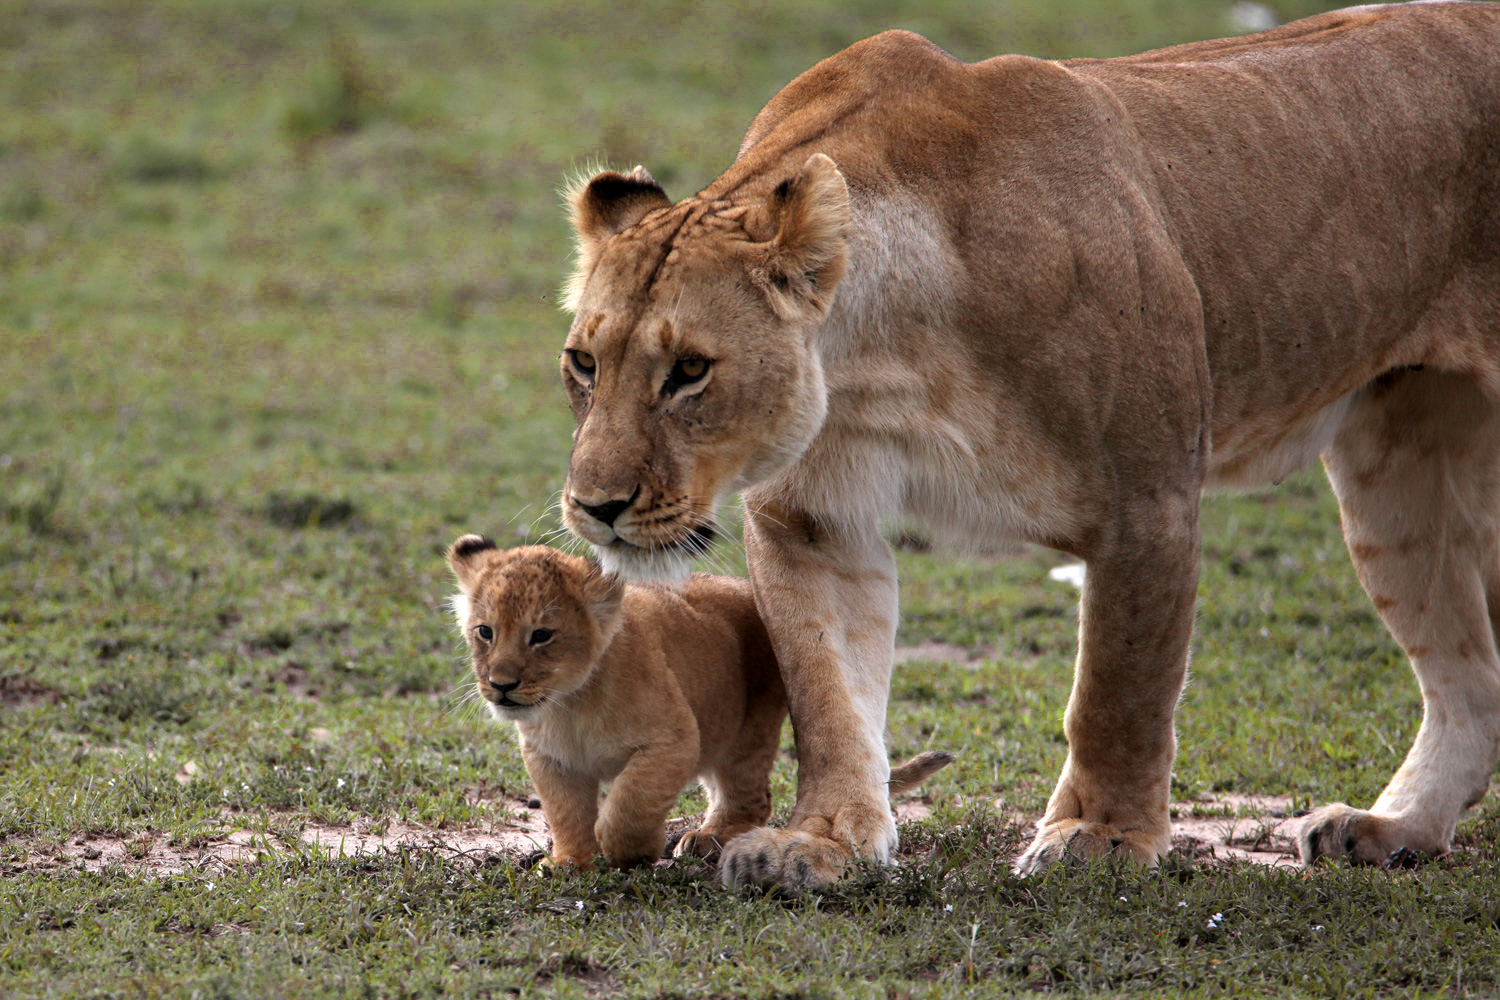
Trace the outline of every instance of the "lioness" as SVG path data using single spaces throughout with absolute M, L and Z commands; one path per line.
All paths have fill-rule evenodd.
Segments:
M 554 835 L 550 859 L 587 868 L 601 850 L 611 865 L 623 867 L 660 858 L 665 842 L 664 824 L 683 787 L 696 776 L 708 791 L 709 807 L 702 826 L 679 837 L 673 853 L 711 856 L 737 836 L 766 822 L 771 812 L 769 778 L 787 708 L 776 660 L 745 580 L 697 574 L 680 591 L 627 586 L 581 559 L 540 545 L 504 551 L 482 535 L 464 535 L 448 549 L 447 558 L 461 588 L 453 603 L 456 620 L 469 645 L 478 691 L 498 720 L 516 722 L 525 763 Z M 954 759 L 948 752 L 928 751 L 892 770 L 891 791 L 908 791 Z M 601 815 L 598 799 L 601 782 L 613 782 Z
M 1500 97 L 1500 4 L 1450 2 L 1352 8 L 1253 35 L 1108 60 L 1046 61 L 1009 55 L 967 65 L 914 34 L 889 31 L 836 54 L 795 79 L 755 118 L 732 167 L 700 193 L 674 205 L 645 171 L 599 173 L 571 196 L 579 253 L 561 373 L 578 424 L 566 488 L 565 521 L 613 569 L 635 576 L 678 573 L 711 532 L 716 503 L 743 490 L 750 577 L 786 681 L 801 765 L 791 828 L 742 834 L 727 850 L 727 877 L 814 884 L 834 878 L 851 853 L 887 860 L 895 843 L 882 739 L 897 613 L 896 566 L 879 526 L 900 515 L 961 539 L 1005 535 L 1048 545 L 1086 560 L 1075 684 L 1064 722 L 1070 752 L 1034 841 L 1015 866 L 1029 873 L 1069 855 L 1153 861 L 1168 849 L 1174 708 L 1184 679 L 1199 563 L 1198 499 L 1205 488 L 1267 484 L 1321 456 L 1339 499 L 1349 548 L 1363 584 L 1418 673 L 1425 719 L 1406 761 L 1371 810 L 1329 804 L 1307 817 L 1301 854 L 1379 862 L 1395 851 L 1445 852 L 1461 812 L 1484 794 L 1500 745 Z

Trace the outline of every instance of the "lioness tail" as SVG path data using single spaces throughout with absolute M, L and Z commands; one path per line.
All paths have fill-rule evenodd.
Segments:
M 947 751 L 923 751 L 906 762 L 892 768 L 889 789 L 892 794 L 902 793 L 912 791 L 922 784 L 925 779 L 953 762 L 957 758 L 954 753 Z

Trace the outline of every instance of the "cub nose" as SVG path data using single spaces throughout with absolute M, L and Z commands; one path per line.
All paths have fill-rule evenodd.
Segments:
M 576 496 L 571 497 L 574 504 L 605 525 L 612 527 L 617 518 L 634 503 L 639 494 L 640 490 L 639 484 L 627 499 L 619 500 L 612 500 L 598 504 L 587 504 L 583 502 Z
M 520 684 L 519 680 L 507 683 L 501 683 L 491 679 L 488 683 L 503 696 L 507 695 L 512 691 L 519 687 Z

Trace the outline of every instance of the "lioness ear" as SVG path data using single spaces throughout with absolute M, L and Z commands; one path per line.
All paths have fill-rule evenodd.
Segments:
M 774 309 L 788 319 L 810 306 L 820 313 L 828 310 L 835 286 L 844 273 L 847 257 L 846 233 L 850 220 L 849 195 L 843 176 L 829 156 L 816 152 L 806 161 L 796 176 L 780 182 L 764 206 L 766 221 L 775 226 L 776 234 L 771 243 L 762 277 Z
M 467 534 L 456 540 L 449 548 L 446 553 L 447 562 L 454 573 L 461 588 L 467 593 L 471 591 L 479 569 L 476 558 L 479 553 L 499 548 L 493 540 L 477 534 Z
M 579 257 L 576 270 L 566 294 L 566 307 L 571 310 L 576 308 L 583 284 L 608 239 L 638 223 L 644 216 L 659 208 L 670 207 L 671 202 L 661 187 L 642 166 L 637 166 L 630 174 L 623 174 L 613 171 L 600 172 L 585 183 L 573 187 L 567 194 Z

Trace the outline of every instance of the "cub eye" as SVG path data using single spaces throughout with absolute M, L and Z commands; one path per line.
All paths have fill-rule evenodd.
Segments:
M 568 350 L 567 352 L 573 365 L 578 372 L 585 376 L 592 376 L 596 368 L 596 361 L 593 355 L 585 351 L 577 350 Z
M 494 634 L 490 626 L 482 624 L 476 627 L 475 631 L 482 641 L 488 642 L 493 640 Z
M 678 360 L 673 366 L 663 387 L 664 392 L 671 392 L 683 387 L 700 381 L 706 374 L 711 364 L 706 358 L 690 357 Z
M 553 631 L 546 629 L 536 629 L 530 635 L 528 640 L 530 645 L 536 646 L 545 643 L 553 637 Z

